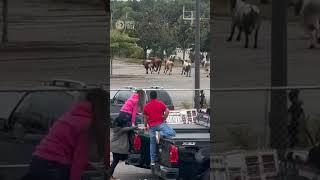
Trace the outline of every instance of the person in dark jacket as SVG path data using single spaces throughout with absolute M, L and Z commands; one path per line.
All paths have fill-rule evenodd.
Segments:
M 113 160 L 111 165 L 111 169 L 110 173 L 111 177 L 110 179 L 113 180 L 115 180 L 118 179 L 113 177 L 114 171 L 119 161 L 123 161 L 127 159 L 128 157 L 129 151 L 129 145 L 128 132 L 138 128 L 138 127 L 135 126 L 131 127 L 121 127 L 113 126 L 110 130 L 110 145 L 111 151 L 113 155 Z
M 292 148 L 298 146 L 305 146 L 306 141 L 304 136 L 306 127 L 305 116 L 304 110 L 303 110 L 302 106 L 302 102 L 299 98 L 299 90 L 295 89 L 290 91 L 289 95 L 289 99 L 291 102 L 291 104 L 288 110 L 288 117 L 289 123 L 288 127 L 289 139 L 289 147 Z
M 21 179 L 24 180 L 80 180 L 84 171 L 85 171 L 89 164 L 90 155 L 97 154 L 102 159 L 105 153 L 104 150 L 107 130 L 104 124 L 106 119 L 106 111 L 107 103 L 105 91 L 98 89 L 94 89 L 87 94 L 85 99 L 78 102 L 71 108 L 71 110 L 58 119 L 51 128 L 49 132 L 35 149 L 28 174 Z

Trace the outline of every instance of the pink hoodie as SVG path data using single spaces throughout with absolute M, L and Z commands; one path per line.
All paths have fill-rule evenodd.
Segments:
M 132 119 L 131 121 L 133 125 L 135 124 L 136 116 L 138 112 L 138 106 L 139 94 L 137 93 L 133 93 L 133 94 L 125 103 L 122 107 L 120 111 L 123 112 L 124 112 L 128 113 L 132 115 Z
M 91 105 L 89 102 L 80 102 L 75 105 L 71 110 L 71 111 L 65 114 L 57 121 L 55 123 L 48 134 L 41 142 L 37 147 L 34 155 L 47 160 L 56 162 L 67 165 L 70 165 L 70 180 L 80 180 L 82 173 L 88 166 L 88 150 L 88 129 L 92 118 L 92 114 Z

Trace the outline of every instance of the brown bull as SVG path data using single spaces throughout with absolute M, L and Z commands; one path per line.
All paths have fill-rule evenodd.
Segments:
M 152 62 L 153 66 L 153 70 L 156 72 L 158 72 L 158 75 L 160 73 L 162 65 L 162 60 L 158 58 L 154 58 L 154 60 Z
M 164 74 L 168 74 L 167 73 L 169 70 L 169 75 L 173 74 L 172 73 L 172 71 L 174 64 L 174 62 L 169 60 L 166 60 Z
M 152 65 L 152 60 L 145 60 L 144 59 L 143 64 L 146 70 L 146 75 L 147 73 L 148 75 L 149 69 L 151 74 L 152 74 L 153 64 Z

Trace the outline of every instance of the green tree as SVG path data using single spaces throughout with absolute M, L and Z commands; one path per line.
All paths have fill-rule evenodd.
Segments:
M 127 34 L 122 32 L 116 31 L 111 31 L 110 41 L 111 59 L 111 73 L 112 75 L 113 64 L 113 60 L 115 56 L 119 56 L 141 58 L 141 53 L 143 50 L 139 47 L 138 47 L 136 43 L 138 40 L 137 38 L 133 38 L 131 37 Z
M 143 48 L 144 52 L 144 57 L 146 60 L 147 56 L 147 50 L 150 49 L 157 49 L 157 45 L 160 41 L 161 38 L 159 34 L 159 29 L 161 29 L 161 26 L 159 17 L 157 14 L 157 12 L 152 9 L 145 11 L 143 18 L 138 22 L 136 22 L 136 29 L 135 29 L 137 37 L 139 38 L 138 45 Z
M 195 6 L 195 0 L 145 0 L 132 0 L 128 1 L 112 1 L 113 4 L 112 9 L 114 22 L 120 19 L 124 20 L 126 14 L 128 15 L 128 19 L 135 21 L 135 30 L 126 30 L 130 37 L 139 38 L 138 45 L 143 48 L 144 54 L 144 58 L 146 58 L 148 48 L 152 50 L 152 54 L 160 57 L 164 56 L 163 52 L 170 54 L 174 51 L 176 47 L 180 47 L 184 51 L 194 43 L 194 27 L 191 26 L 190 21 L 182 20 L 183 8 L 184 6 L 188 10 L 194 10 Z M 201 49 L 208 49 L 208 38 L 209 26 L 204 26 L 201 30 Z M 200 4 L 201 6 L 201 17 L 205 17 L 208 18 L 210 13 L 210 5 L 209 7 L 210 0 L 201 0 Z
M 175 38 L 178 45 L 182 50 L 183 52 L 183 61 L 185 58 L 185 52 L 194 42 L 195 35 L 194 33 L 194 29 L 189 21 L 185 21 L 181 17 L 175 25 Z
M 132 52 L 139 49 L 139 47 L 137 47 L 136 43 L 138 40 L 137 38 L 133 38 L 128 36 L 128 34 L 117 31 L 111 31 L 110 41 L 111 41 L 110 45 L 111 53 L 111 57 L 118 56 L 122 57 L 126 57 L 130 56 Z

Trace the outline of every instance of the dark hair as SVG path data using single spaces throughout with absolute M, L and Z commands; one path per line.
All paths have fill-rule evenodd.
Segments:
M 143 108 L 145 104 L 145 92 L 142 90 L 137 90 L 137 92 L 139 95 L 139 99 L 138 103 L 139 111 L 143 111 Z
M 89 128 L 89 141 L 90 155 L 92 155 L 96 154 L 100 157 L 92 157 L 95 158 L 99 158 L 100 161 L 103 156 L 104 156 L 105 150 L 104 151 L 106 141 L 107 133 L 107 95 L 106 91 L 96 88 L 98 89 L 93 89 L 88 92 L 86 96 L 86 100 L 90 102 L 92 105 L 92 110 L 93 118 Z
M 288 97 L 289 95 L 289 98 L 291 101 L 296 98 L 298 98 L 300 91 L 298 89 L 294 89 L 290 91 Z
M 152 99 L 156 99 L 157 97 L 157 92 L 153 90 L 150 92 L 150 98 Z

